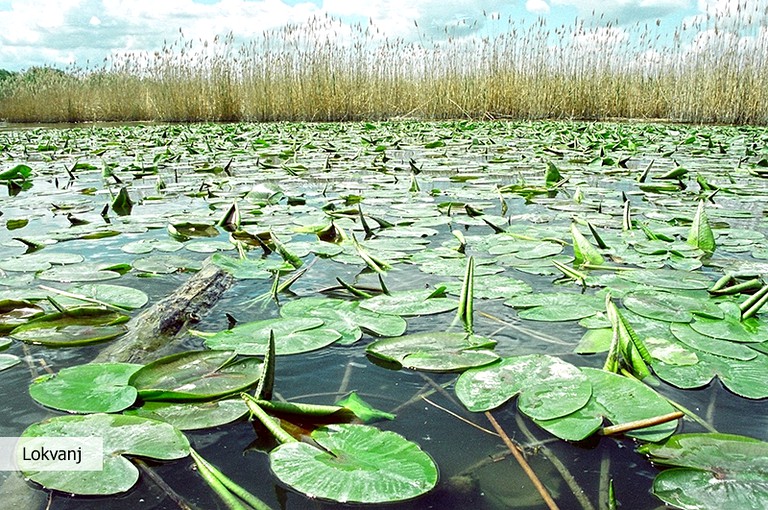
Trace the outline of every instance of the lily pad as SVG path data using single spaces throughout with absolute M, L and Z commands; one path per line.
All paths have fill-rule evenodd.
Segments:
M 441 297 L 431 297 L 434 292 L 429 290 L 416 290 L 414 291 L 402 291 L 389 294 L 382 294 L 362 301 L 360 305 L 363 309 L 384 314 L 398 315 L 406 317 L 413 316 L 437 314 L 456 309 L 458 305 L 457 300 Z
M 765 376 L 768 371 L 768 355 L 761 353 L 749 360 L 744 360 L 722 357 L 699 351 L 695 351 L 699 360 L 695 365 L 679 366 L 668 365 L 662 362 L 655 362 L 652 367 L 657 376 L 672 385 L 687 389 L 703 387 L 711 382 L 716 375 L 728 389 L 740 396 L 752 399 L 760 399 L 768 397 L 768 380 Z
M 268 279 L 273 276 L 272 272 L 277 271 L 290 271 L 295 268 L 281 259 L 242 259 L 229 257 L 225 255 L 217 253 L 212 256 L 211 262 L 233 276 L 237 279 Z
M 674 435 L 662 445 L 650 444 L 641 446 L 637 451 L 648 456 L 655 463 L 676 467 L 662 471 L 653 481 L 653 493 L 667 504 L 679 508 L 691 510 L 706 508 L 715 508 L 723 510 L 760 510 L 768 508 L 768 443 L 744 436 L 714 433 Z
M 693 330 L 703 335 L 723 340 L 740 343 L 760 343 L 768 341 L 768 326 L 762 321 L 753 317 L 742 320 L 737 306 L 731 303 L 724 303 L 720 306 L 725 310 L 725 317 L 721 320 L 709 319 L 704 317 L 698 318 L 690 325 Z
M 194 430 L 214 427 L 230 423 L 244 416 L 248 411 L 247 404 L 240 398 L 207 402 L 186 402 L 182 403 L 149 401 L 144 403 L 140 408 L 126 410 L 123 414 L 143 417 L 166 422 L 181 430 Z
M 68 309 L 64 312 L 56 312 L 44 315 L 31 320 L 17 327 L 10 332 L 10 336 L 20 341 L 58 347 L 84 345 L 113 339 L 125 333 L 127 329 L 123 323 L 130 318 L 123 314 L 97 307 L 79 307 L 72 309 Z
M 143 366 L 137 364 L 123 363 L 90 363 L 60 370 L 57 374 L 44 375 L 34 380 L 29 389 L 31 397 L 39 403 L 51 408 L 74 413 L 110 413 L 122 410 L 132 405 L 137 397 L 137 390 L 128 384 L 130 377 Z
M 32 319 L 44 314 L 44 310 L 40 307 L 26 300 L 11 300 L 5 299 L 0 301 L 0 334 L 9 332 Z
M 206 337 L 205 344 L 210 349 L 228 349 L 244 355 L 265 355 L 268 346 L 270 331 L 274 332 L 276 349 L 276 354 L 281 355 L 295 354 L 316 350 L 329 345 L 339 340 L 342 336 L 338 331 L 326 327 L 323 319 L 311 317 L 299 317 L 262 320 L 238 325 L 231 329 L 211 334 L 196 332 L 200 335 Z
M 532 418 L 551 419 L 567 415 L 583 407 L 590 399 L 592 392 L 592 385 L 578 368 L 558 358 L 547 355 L 534 354 L 505 358 L 493 365 L 469 370 L 462 374 L 457 381 L 455 390 L 458 397 L 469 410 L 477 412 L 490 410 L 498 407 L 519 394 L 518 409 Z
M 384 339 L 373 342 L 365 349 L 368 354 L 386 361 L 396 363 L 402 367 L 419 370 L 442 372 L 457 371 L 489 364 L 499 359 L 498 355 L 489 350 L 496 345 L 495 341 L 480 336 L 463 333 L 439 332 L 431 332 Z
M 735 359 L 746 361 L 753 359 L 757 356 L 757 352 L 750 348 L 746 345 L 718 339 L 699 333 L 691 328 L 689 324 L 670 324 L 670 332 L 682 343 L 695 350 L 727 358 Z
M 629 271 L 619 271 L 618 277 L 638 284 L 665 289 L 684 290 L 695 290 L 706 289 L 712 284 L 712 280 L 708 277 L 700 273 L 685 271 L 665 269 L 640 269 Z
M 16 365 L 21 361 L 19 357 L 14 355 L 8 354 L 0 354 L 0 371 L 10 368 Z
M 74 288 L 73 292 L 96 299 L 105 303 L 125 309 L 137 309 L 146 305 L 149 299 L 147 294 L 141 290 L 120 285 L 104 284 L 88 284 Z
M 189 442 L 181 432 L 169 424 L 136 416 L 105 414 L 90 414 L 83 416 L 60 416 L 31 425 L 22 433 L 22 437 L 100 437 L 103 441 L 103 469 L 99 471 L 55 471 L 23 472 L 24 476 L 46 488 L 79 495 L 105 495 L 121 493 L 130 489 L 138 481 L 139 471 L 124 455 L 132 455 L 161 460 L 181 459 L 189 454 Z
M 210 400 L 246 390 L 257 383 L 261 375 L 261 361 L 255 358 L 246 358 L 235 362 L 235 353 L 228 351 L 207 350 L 183 352 L 164 357 L 148 364 L 133 374 L 128 383 L 137 389 L 140 397 L 145 401 L 156 400 Z
M 142 272 L 154 274 L 169 274 L 184 270 L 196 271 L 201 268 L 201 263 L 197 261 L 174 255 L 151 255 L 147 257 L 136 259 L 132 262 L 133 268 Z
M 411 499 L 430 491 L 437 483 L 438 471 L 434 461 L 414 443 L 393 432 L 380 430 L 372 426 L 349 424 L 336 424 L 318 428 L 312 434 L 312 438 L 322 449 L 303 442 L 289 442 L 278 447 L 270 453 L 270 463 L 272 471 L 284 483 L 312 498 L 348 503 L 383 503 Z
M 285 303 L 280 310 L 281 317 L 316 317 L 333 326 L 342 336 L 338 343 L 342 345 L 352 344 L 361 338 L 363 329 L 380 336 L 399 336 L 405 332 L 407 325 L 406 321 L 397 315 L 384 314 L 370 311 L 360 307 L 360 301 L 347 301 L 339 299 L 312 297 L 307 297 Z
M 640 381 L 593 368 L 582 368 L 581 372 L 592 385 L 592 396 L 585 405 L 573 413 L 558 418 L 545 420 L 535 419 L 537 424 L 559 438 L 574 441 L 582 440 L 590 436 L 602 426 L 604 418 L 616 424 L 651 418 L 675 412 L 675 408 L 657 393 Z M 673 434 L 678 425 L 675 421 L 627 432 L 625 435 L 646 441 L 660 441 Z
M 622 304 L 628 309 L 635 313 L 644 317 L 667 322 L 689 323 L 693 320 L 694 314 L 715 320 L 723 318 L 723 311 L 706 297 L 697 298 L 680 294 L 675 294 L 658 290 L 636 290 L 625 295 L 622 299 Z
M 540 321 L 566 321 L 582 319 L 596 314 L 605 308 L 603 300 L 592 295 L 585 295 L 573 293 L 535 293 L 517 296 L 504 302 L 505 305 L 518 309 L 518 315 L 524 319 Z

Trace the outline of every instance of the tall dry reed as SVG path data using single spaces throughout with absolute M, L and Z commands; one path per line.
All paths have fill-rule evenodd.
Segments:
M 758 124 L 768 124 L 768 12 L 741 1 L 734 12 L 709 14 L 668 34 L 655 24 L 621 28 L 600 18 L 550 29 L 543 19 L 529 24 L 510 19 L 500 35 L 493 37 L 453 37 L 415 42 L 382 38 L 373 24 L 348 26 L 332 18 L 319 18 L 266 33 L 250 42 L 238 43 L 231 35 L 208 42 L 179 39 L 153 54 L 126 54 L 106 60 L 101 68 L 36 69 L 0 83 L 0 118 L 18 122 L 62 122 L 108 120 L 205 121 L 346 120 L 402 117 L 441 118 L 562 118 L 585 119 L 626 118 L 663 118 L 677 121 Z

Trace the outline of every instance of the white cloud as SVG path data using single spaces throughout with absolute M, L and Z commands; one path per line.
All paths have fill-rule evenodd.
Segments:
M 550 6 L 543 0 L 527 0 L 525 4 L 525 9 L 529 12 L 536 14 L 548 14 L 550 11 Z

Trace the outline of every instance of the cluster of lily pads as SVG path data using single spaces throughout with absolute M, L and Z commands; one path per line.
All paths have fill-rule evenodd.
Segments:
M 0 174 L 8 189 L 6 230 L 13 233 L 12 254 L 0 260 L 6 278 L 0 291 L 0 326 L 11 341 L 70 347 L 114 339 L 130 327 L 130 310 L 145 306 L 149 298 L 140 290 L 99 281 L 164 277 L 200 269 L 202 256 L 257 292 L 241 303 L 242 313 L 271 310 L 269 318 L 240 322 L 232 310 L 229 328 L 216 330 L 202 322 L 191 331 L 207 350 L 185 352 L 145 365 L 88 363 L 33 381 L 29 393 L 44 406 L 89 415 L 61 417 L 30 427 L 29 434 L 51 433 L 46 423 L 64 423 L 76 429 L 121 424 L 167 438 L 167 446 L 123 453 L 176 459 L 190 452 L 179 429 L 209 427 L 253 414 L 283 443 L 271 455 L 272 469 L 283 482 L 311 496 L 343 501 L 393 501 L 421 495 L 437 483 L 437 468 L 416 445 L 399 436 L 358 425 L 329 425 L 312 432 L 315 447 L 296 442 L 267 414 L 273 412 L 263 373 L 273 337 L 275 355 L 295 355 L 332 346 L 353 350 L 362 341 L 369 357 L 385 367 L 456 373 L 455 393 L 470 413 L 506 407 L 516 397 L 517 410 L 550 435 L 577 442 L 603 430 L 604 420 L 617 424 L 653 419 L 682 408 L 694 422 L 703 420 L 664 396 L 664 383 L 683 389 L 704 388 L 716 378 L 738 398 L 757 400 L 768 398 L 768 331 L 759 311 L 767 299 L 768 242 L 759 209 L 768 159 L 768 133 L 762 129 L 551 123 L 399 123 L 372 124 L 164 126 L 2 132 L 2 152 L 15 162 Z M 639 450 L 658 463 L 681 467 L 660 472 L 652 491 L 666 502 L 687 509 L 716 502 L 721 508 L 765 508 L 766 467 L 759 454 L 752 463 L 739 460 L 740 451 L 764 451 L 764 440 L 718 433 L 674 434 L 680 424 L 670 421 L 629 429 L 625 434 L 644 443 Z M 348 463 L 347 468 L 369 463 L 348 458 L 344 447 L 367 453 L 367 444 L 401 440 L 413 467 L 392 463 L 392 472 L 406 470 L 414 490 L 365 494 L 302 487 L 317 472 L 308 458 L 322 448 L 332 454 L 320 464 Z M 583 337 L 561 339 L 579 355 L 601 354 L 601 369 L 533 350 L 512 353 L 479 316 L 529 340 L 554 336 L 547 324 L 578 321 Z M 82 494 L 66 478 L 37 474 L 31 478 L 48 487 Z M 107 246 L 104 260 L 84 260 L 76 248 L 91 242 Z M 135 482 L 135 471 L 120 484 L 109 484 L 111 493 L 125 490 Z M 20 361 L 3 354 L 4 367 Z M 326 288 L 309 285 L 314 275 Z

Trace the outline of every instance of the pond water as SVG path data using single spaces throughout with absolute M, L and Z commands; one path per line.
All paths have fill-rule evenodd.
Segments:
M 391 292 L 460 284 L 465 260 L 453 231 L 460 231 L 477 263 L 476 276 L 493 275 L 476 283 L 474 333 L 495 339 L 497 355 L 550 354 L 580 367 L 602 368 L 607 353 L 578 354 L 574 351 L 587 330 L 578 320 L 552 322 L 521 318 L 519 308 L 503 304 L 515 295 L 481 296 L 504 276 L 529 285 L 534 294 L 563 293 L 593 295 L 608 287 L 617 299 L 638 285 L 592 270 L 587 288 L 563 279 L 551 259 L 573 266 L 571 222 L 587 235 L 589 221 L 612 247 L 603 252 L 609 265 L 702 274 L 713 283 L 726 271 L 759 276 L 768 270 L 763 170 L 768 160 L 768 133 L 765 129 L 625 124 L 416 122 L 374 124 L 234 124 L 4 128 L 0 135 L 1 172 L 23 163 L 31 168 L 32 176 L 0 187 L 0 299 L 40 299 L 49 294 L 40 285 L 73 291 L 97 269 L 119 269 L 118 277 L 104 282 L 144 290 L 151 305 L 181 285 L 191 273 L 180 268 L 198 266 L 215 251 L 237 257 L 228 232 L 220 226 L 216 237 L 177 236 L 173 252 L 156 248 L 174 239 L 167 226 L 193 223 L 214 226 L 237 200 L 242 230 L 253 235 L 270 231 L 312 267 L 280 297 L 280 303 L 311 296 L 354 298 L 338 286 L 337 278 L 361 288 L 380 288 L 379 280 L 347 240 L 340 254 L 329 257 L 303 251 L 331 221 L 392 267 L 382 277 Z M 286 400 L 330 404 L 354 390 L 377 409 L 396 413 L 396 419 L 375 424 L 418 443 L 438 464 L 441 478 L 435 491 L 411 501 L 388 505 L 391 509 L 464 508 L 543 508 L 543 502 L 482 413 L 468 412 L 453 392 L 457 374 L 392 369 L 366 355 L 365 347 L 376 339 L 367 332 L 358 342 L 277 358 L 275 391 Z M 507 434 L 524 447 L 528 460 L 563 509 L 601 508 L 610 478 L 623 509 L 651 509 L 664 505 L 650 490 L 659 469 L 635 451 L 638 442 L 626 437 L 595 437 L 579 442 L 560 441 L 517 411 L 514 399 L 492 412 Z M 185 433 L 198 452 L 273 508 L 345 508 L 349 505 L 314 501 L 284 486 L 270 473 L 266 451 L 275 444 L 243 419 L 227 425 Z M 16 436 L 31 424 L 60 413 L 37 404 L 26 390 L 34 377 L 94 360 L 105 344 L 55 349 L 14 340 L 3 353 L 20 357 L 21 363 L 0 372 L 3 400 L 0 436 Z M 681 389 L 658 379 L 654 389 L 700 416 L 718 431 L 768 440 L 768 401 L 736 395 L 717 378 L 697 389 Z M 228 329 L 227 313 L 242 323 L 280 316 L 278 304 L 269 299 L 253 304 L 253 299 L 270 291 L 272 278 L 239 280 L 193 328 L 211 332 Z M 128 493 L 107 497 L 75 497 L 55 492 L 50 509 L 178 508 L 159 486 L 145 476 Z M 173 462 L 148 462 L 153 472 L 195 508 L 226 508 L 196 473 L 189 458 Z M 707 211 L 717 247 L 712 255 L 658 249 L 654 243 L 686 241 L 699 198 L 708 199 Z M 64 252 L 83 256 L 63 278 L 17 262 Z M 3 498 L 17 497 L 17 508 L 44 508 L 49 494 L 34 485 L 3 483 Z M 455 311 L 407 318 L 407 334 L 453 329 Z M 122 187 L 134 203 L 130 213 L 116 214 L 110 206 Z M 202 349 L 203 339 L 187 335 L 175 350 Z M 683 419 L 677 432 L 704 432 L 699 424 Z M 628 200 L 635 228 L 623 229 Z M 544 180 L 549 164 L 562 175 Z M 251 247 L 248 256 L 258 260 L 263 250 Z M 367 237 L 360 210 L 374 233 Z M 495 234 L 492 225 L 513 235 Z M 679 168 L 678 177 L 661 178 Z

